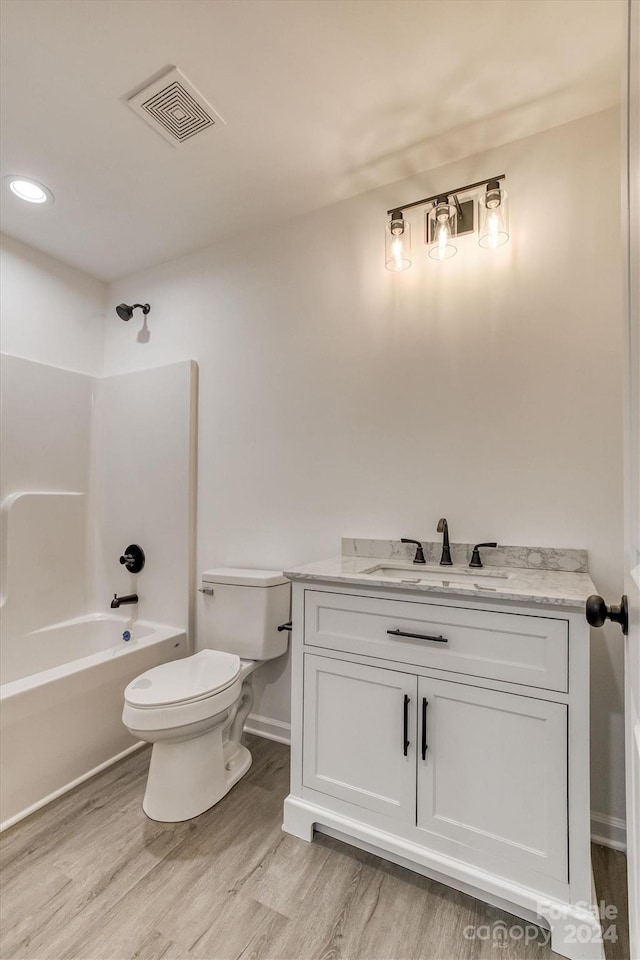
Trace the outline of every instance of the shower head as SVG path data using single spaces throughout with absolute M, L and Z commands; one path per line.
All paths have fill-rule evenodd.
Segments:
M 119 317 L 125 322 L 130 320 L 133 315 L 133 311 L 137 308 L 141 308 L 145 317 L 150 311 L 150 304 L 141 304 L 137 303 L 132 305 L 121 303 L 116 307 L 116 311 Z

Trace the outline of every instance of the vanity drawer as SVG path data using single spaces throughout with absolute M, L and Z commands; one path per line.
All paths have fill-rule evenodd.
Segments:
M 305 590 L 305 645 L 334 650 L 563 692 L 568 691 L 568 621 L 560 619 L 455 607 L 419 602 Z M 419 638 L 403 636 L 393 631 L 403 634 L 418 634 Z

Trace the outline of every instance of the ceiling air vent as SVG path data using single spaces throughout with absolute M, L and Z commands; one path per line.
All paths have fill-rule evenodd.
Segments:
M 126 100 L 128 105 L 171 144 L 177 147 L 196 135 L 217 125 L 222 126 L 225 122 L 222 118 L 177 68 L 173 68 Z

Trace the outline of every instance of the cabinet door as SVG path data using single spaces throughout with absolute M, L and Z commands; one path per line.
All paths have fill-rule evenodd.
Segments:
M 479 853 L 476 862 L 482 862 L 482 856 L 492 855 L 512 862 L 512 877 L 533 870 L 562 881 L 568 880 L 567 762 L 567 707 L 562 704 L 429 678 L 419 678 L 419 732 L 417 825 L 431 836 L 424 843 L 435 843 L 438 849 L 464 858 L 470 847 Z
M 303 785 L 323 793 L 401 821 L 415 823 L 416 789 L 417 677 L 408 674 L 307 654 L 304 663 L 304 718 Z

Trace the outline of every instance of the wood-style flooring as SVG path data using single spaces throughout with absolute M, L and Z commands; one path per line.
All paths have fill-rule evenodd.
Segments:
M 533 943 L 518 938 L 524 922 L 458 892 L 321 834 L 310 845 L 281 832 L 282 802 L 288 791 L 288 748 L 276 743 L 249 737 L 254 763 L 248 774 L 213 810 L 183 824 L 161 824 L 146 819 L 141 808 L 150 750 L 139 751 L 4 833 L 0 845 L 2 857 L 1 924 L 2 958 L 108 960 L 176 958 L 183 960 L 389 960 L 486 960 L 548 960 L 555 955 L 540 935 Z M 593 847 L 598 897 L 618 906 L 617 941 L 606 945 L 608 958 L 627 958 L 625 856 L 602 847 Z M 506 939 L 493 937 L 498 921 L 506 923 Z

